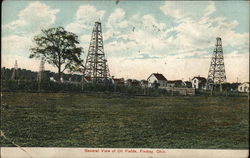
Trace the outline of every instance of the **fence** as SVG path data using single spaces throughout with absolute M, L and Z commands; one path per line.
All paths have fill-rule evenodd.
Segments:
M 90 93 L 88 94 L 99 92 L 108 93 L 112 93 L 118 95 L 142 95 L 161 96 L 169 95 L 168 94 L 165 90 L 157 89 L 150 88 L 146 89 L 142 87 L 138 86 L 132 86 L 116 85 L 111 83 L 101 84 L 84 83 L 84 84 L 80 82 L 64 82 L 64 83 L 49 81 L 37 82 L 39 81 L 18 80 L 20 81 L 12 80 L 2 80 L 1 89 L 5 92 L 13 92 L 17 91 L 26 92 L 71 92 L 86 93 Z
M 236 91 L 222 91 L 224 92 L 215 91 L 214 90 L 212 94 L 210 91 L 200 90 L 196 90 L 192 88 L 183 88 L 177 87 L 165 89 L 146 88 L 139 86 L 132 86 L 116 85 L 111 83 L 101 84 L 96 84 L 86 83 L 84 84 L 80 82 L 67 82 L 63 83 L 50 81 L 46 81 L 40 82 L 36 81 L 22 80 L 17 81 L 13 80 L 1 80 L 1 90 L 4 92 L 13 92 L 17 91 L 26 92 L 67 92 L 86 93 L 90 93 L 88 94 L 99 92 L 108 94 L 109 93 L 116 95 L 125 95 L 132 96 L 130 95 L 149 96 L 170 96 L 189 95 L 194 96 L 192 95 L 205 96 L 248 96 L 248 93 L 240 93 Z
M 233 91 L 225 90 L 221 92 L 218 90 L 217 91 L 215 90 L 211 92 L 210 90 L 196 90 L 196 95 L 201 96 L 222 96 L 237 97 L 246 97 L 250 94 L 246 93 L 242 93 L 237 91 Z
M 173 95 L 186 95 L 184 96 L 188 95 L 193 96 L 195 95 L 195 89 L 193 88 L 179 87 L 165 87 L 167 88 L 165 89 Z

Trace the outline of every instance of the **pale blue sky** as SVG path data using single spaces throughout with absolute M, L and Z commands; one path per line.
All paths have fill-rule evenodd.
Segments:
M 116 9 L 118 7 L 124 9 L 129 16 L 130 16 L 136 13 L 140 13 L 145 14 L 149 13 L 157 16 L 157 19 L 164 20 L 169 20 L 158 8 L 165 3 L 162 1 L 122 1 L 116 6 L 115 2 L 110 0 L 111 1 L 59 1 L 61 2 L 55 1 L 39 1 L 46 4 L 52 8 L 57 8 L 61 10 L 57 15 L 57 20 L 54 26 L 60 25 L 64 25 L 73 21 L 74 16 L 76 11 L 79 7 L 81 5 L 89 4 L 95 6 L 99 10 L 104 10 L 107 12 L 106 16 Z M 215 4 L 218 9 L 211 17 L 222 16 L 226 17 L 230 21 L 236 20 L 240 23 L 236 28 L 237 32 L 248 32 L 249 23 L 247 19 L 249 12 L 249 7 L 248 2 L 244 1 L 215 1 Z M 2 11 L 4 18 L 2 18 L 2 24 L 6 24 L 17 19 L 18 13 L 33 1 L 6 1 L 2 2 L 2 7 L 3 11 Z M 187 1 L 188 8 L 191 12 L 195 10 L 194 15 L 195 13 L 198 17 L 200 12 L 202 11 L 200 7 L 202 5 L 206 5 L 207 1 L 203 2 L 204 1 Z
M 160 1 L 121 1 L 116 5 L 115 1 L 89 1 L 4 1 L 2 4 L 2 48 L 3 66 L 11 67 L 14 63 L 14 59 L 17 59 L 20 67 L 29 68 L 37 71 L 38 67 L 30 66 L 39 61 L 28 58 L 33 36 L 40 33 L 41 28 L 64 26 L 67 30 L 77 34 L 85 51 L 82 57 L 86 57 L 89 42 L 93 25 L 96 20 L 101 19 L 103 29 L 104 47 L 107 56 L 111 74 L 118 77 L 143 79 L 153 72 L 159 72 L 164 74 L 168 79 L 187 79 L 197 75 L 207 76 L 211 56 L 214 46 L 216 36 L 222 37 L 225 59 L 227 76 L 229 81 L 235 81 L 237 77 L 242 78 L 242 82 L 248 80 L 249 64 L 247 57 L 249 57 L 249 3 L 246 1 L 189 1 L 182 2 Z M 47 69 L 54 70 L 52 66 L 46 65 Z M 147 67 L 141 66 L 144 64 L 149 66 Z M 198 63 L 200 69 L 196 69 Z

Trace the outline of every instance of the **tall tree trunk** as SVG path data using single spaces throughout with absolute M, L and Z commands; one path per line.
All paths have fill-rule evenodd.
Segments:
M 58 81 L 61 82 L 61 66 L 59 66 L 58 69 Z
M 58 64 L 59 62 L 58 67 L 58 72 L 59 82 L 61 82 L 61 59 L 60 52 L 58 52 L 58 61 L 59 59 Z

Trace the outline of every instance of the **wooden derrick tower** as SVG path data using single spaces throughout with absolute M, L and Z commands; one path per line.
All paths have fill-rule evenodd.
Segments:
M 107 64 L 107 60 L 105 57 L 103 42 L 102 31 L 101 23 L 99 22 L 95 22 L 95 23 L 92 34 L 90 44 L 86 61 L 85 65 L 84 74 L 85 77 L 90 77 L 92 82 L 96 83 L 103 82 L 103 80 L 108 78 L 109 76 L 110 78 L 109 69 Z
M 222 41 L 220 37 L 217 37 L 216 40 L 215 49 L 214 49 L 212 57 L 209 71 L 207 80 L 208 82 L 209 87 L 213 89 L 214 85 L 218 85 L 219 84 L 221 89 L 221 84 L 225 82 L 226 80 L 226 76 L 224 60 L 223 54 Z

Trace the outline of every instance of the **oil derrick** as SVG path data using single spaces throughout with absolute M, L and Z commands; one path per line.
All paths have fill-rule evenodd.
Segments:
M 107 64 L 107 60 L 105 58 L 104 63 L 105 63 L 104 66 L 104 72 L 103 73 L 106 78 L 110 76 L 109 69 Z
M 17 60 L 15 60 L 15 63 L 14 67 L 11 78 L 13 80 L 17 80 L 18 74 L 18 67 Z
M 85 65 L 84 74 L 85 77 L 90 77 L 92 82 L 96 83 L 98 82 L 102 82 L 110 76 L 109 73 L 109 69 L 107 63 L 107 59 L 106 61 L 105 56 L 103 44 L 102 31 L 101 23 L 99 22 L 95 22 L 95 23 L 92 34 L 90 44 L 86 61 Z
M 44 76 L 43 77 L 44 67 L 45 62 L 42 58 L 39 68 L 39 72 L 38 73 L 37 79 L 40 83 L 41 80 L 43 80 Z
M 211 63 L 208 75 L 208 80 L 207 78 L 208 83 L 208 87 L 209 85 L 211 89 L 213 89 L 213 85 L 220 85 L 220 89 L 222 92 L 222 89 L 221 84 L 226 81 L 226 75 L 224 61 L 223 54 L 222 41 L 220 37 L 217 37 L 216 40 L 215 48 L 213 52 Z

